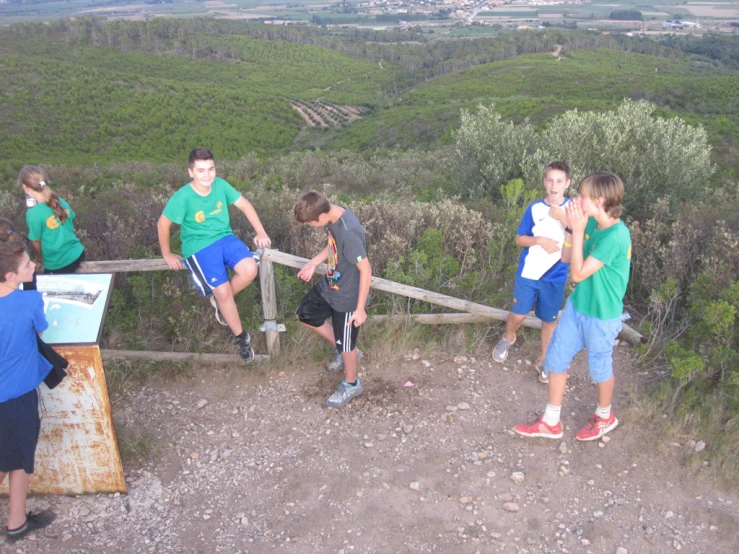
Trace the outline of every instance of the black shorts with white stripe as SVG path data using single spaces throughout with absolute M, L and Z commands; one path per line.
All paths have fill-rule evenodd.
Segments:
M 356 346 L 359 328 L 352 323 L 348 325 L 346 324 L 354 312 L 340 312 L 332 309 L 315 286 L 302 299 L 296 313 L 300 321 L 313 327 L 319 327 L 331 317 L 337 352 L 351 352 Z

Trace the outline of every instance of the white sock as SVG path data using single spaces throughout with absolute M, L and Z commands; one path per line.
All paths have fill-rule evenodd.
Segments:
M 553 406 L 547 403 L 544 414 L 542 418 L 545 423 L 550 426 L 556 425 L 560 420 L 561 406 Z
M 599 417 L 604 419 L 608 419 L 611 415 L 611 405 L 606 406 L 608 407 L 603 408 L 598 405 L 594 413 Z

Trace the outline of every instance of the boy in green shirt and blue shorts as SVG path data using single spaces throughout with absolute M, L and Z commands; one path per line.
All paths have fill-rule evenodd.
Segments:
M 184 269 L 180 258 L 172 253 L 170 247 L 170 231 L 172 223 L 181 224 L 182 255 L 196 285 L 211 302 L 216 311 L 217 320 L 231 329 L 242 361 L 247 364 L 255 358 L 250 343 L 250 336 L 243 328 L 234 297 L 251 283 L 257 275 L 257 264 L 250 249 L 233 234 L 227 206 L 233 205 L 242 211 L 256 232 L 254 243 L 259 248 L 267 248 L 271 242 L 250 202 L 224 180 L 217 177 L 213 155 L 209 149 L 197 148 L 189 154 L 188 171 L 192 181 L 181 188 L 168 201 L 158 222 L 158 235 L 163 258 L 171 270 Z M 229 278 L 227 268 L 234 274 Z
M 598 392 L 597 408 L 585 426 L 577 433 L 576 438 L 582 441 L 596 440 L 615 428 L 619 422 L 610 408 L 615 384 L 612 354 L 616 339 L 622 327 L 623 300 L 629 279 L 631 258 L 631 239 L 629 230 L 621 220 L 624 185 L 618 176 L 609 172 L 600 172 L 587 176 L 580 184 L 578 198 L 565 207 L 571 229 L 566 230 L 562 261 L 570 263 L 571 279 L 578 285 L 567 301 L 544 360 L 544 368 L 549 374 L 549 399 L 543 416 L 532 423 L 516 425 L 515 432 L 523 436 L 559 439 L 564 434 L 560 414 L 567 381 L 567 371 L 574 356 L 584 348 L 588 350 L 588 366 L 591 380 L 597 384 Z

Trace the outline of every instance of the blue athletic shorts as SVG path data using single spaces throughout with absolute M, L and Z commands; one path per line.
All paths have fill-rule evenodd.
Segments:
M 235 266 L 244 259 L 253 258 L 253 254 L 245 244 L 234 235 L 230 235 L 220 239 L 207 247 L 186 258 L 185 262 L 197 287 L 206 296 L 210 296 L 213 289 L 229 281 L 227 267 L 233 271 Z
M 566 372 L 576 354 L 585 348 L 588 354 L 588 367 L 591 380 L 596 383 L 606 382 L 613 374 L 613 361 L 612 354 L 616 339 L 622 328 L 622 322 L 620 317 L 608 320 L 602 320 L 577 312 L 570 299 L 568 299 L 547 351 L 546 357 L 543 365 L 547 372 L 558 374 Z
M 527 315 L 531 310 L 536 305 L 535 315 L 544 322 L 555 322 L 564 298 L 565 282 L 554 282 L 528 279 L 517 276 L 514 287 L 512 312 L 518 315 Z

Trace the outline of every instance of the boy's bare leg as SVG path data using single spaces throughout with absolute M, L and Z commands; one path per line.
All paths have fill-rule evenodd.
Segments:
M 254 281 L 258 273 L 258 267 L 253 258 L 246 258 L 237 263 L 234 269 L 234 273 L 230 280 L 233 297 L 238 294 Z
M 515 342 L 516 338 L 516 333 L 520 328 L 527 316 L 525 315 L 521 315 L 510 312 L 507 318 L 506 323 L 506 330 L 505 339 L 511 343 Z
M 316 327 L 300 322 L 303 326 L 318 334 L 326 340 L 335 348 L 336 346 L 335 338 L 333 330 L 333 326 L 326 320 L 320 327 Z
M 610 406 L 612 402 L 612 398 L 614 390 L 615 384 L 615 377 L 613 374 L 607 381 L 603 382 L 597 384 L 598 398 L 598 406 L 602 408 L 606 408 Z
M 17 529 L 23 526 L 26 521 L 26 503 L 30 482 L 30 475 L 23 470 L 15 470 L 10 472 L 9 483 L 9 512 L 7 526 L 8 529 Z
M 358 362 L 357 360 L 358 356 L 357 349 L 355 348 L 350 352 L 342 352 L 342 358 L 344 363 L 345 375 L 344 380 L 348 383 L 354 383 L 357 379 L 357 366 Z
M 552 406 L 562 406 L 565 392 L 568 374 L 566 372 L 562 373 L 549 373 L 548 398 L 548 403 Z
M 243 328 L 235 301 L 230 283 L 223 283 L 211 291 L 216 300 L 221 315 L 228 325 L 234 335 L 239 335 L 243 332 Z
M 557 322 L 542 322 L 541 335 L 541 353 L 540 362 L 543 362 L 546 356 L 547 349 L 557 325 Z

